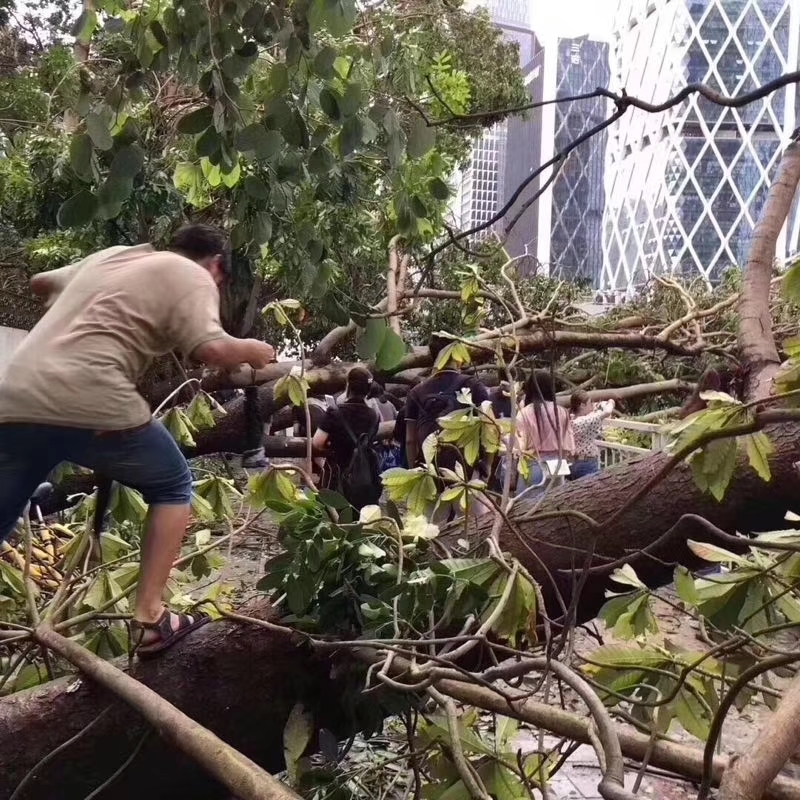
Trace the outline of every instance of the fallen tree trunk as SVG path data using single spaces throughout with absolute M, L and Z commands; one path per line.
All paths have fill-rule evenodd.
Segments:
M 567 607 L 573 599 L 581 566 L 598 566 L 624 557 L 648 585 L 656 587 L 670 582 L 675 564 L 695 566 L 699 563 L 686 546 L 686 538 L 709 541 L 710 534 L 701 526 L 691 522 L 679 528 L 668 540 L 653 545 L 687 513 L 698 514 L 729 533 L 785 528 L 785 510 L 800 507 L 800 477 L 794 465 L 800 458 L 800 441 L 797 424 L 770 426 L 766 431 L 776 449 L 770 458 L 771 480 L 765 483 L 750 466 L 742 453 L 722 504 L 696 487 L 689 465 L 680 464 L 638 502 L 628 507 L 609 528 L 601 523 L 612 518 L 670 459 L 665 452 L 634 459 L 620 466 L 568 484 L 549 493 L 538 510 L 534 503 L 523 501 L 513 507 L 501 533 L 502 548 L 516 556 L 541 584 L 550 615 L 560 616 L 559 593 Z M 604 601 L 604 592 L 609 584 L 606 576 L 600 574 L 589 577 L 577 603 L 578 619 L 592 619 Z M 596 530 L 575 515 L 557 516 L 561 510 L 588 515 L 602 525 Z M 493 522 L 487 517 L 477 532 L 478 538 L 487 536 Z
M 599 556 L 626 557 L 645 581 L 655 586 L 670 580 L 673 563 L 695 564 L 685 544 L 687 537 L 708 541 L 710 534 L 702 527 L 682 529 L 651 552 L 659 561 L 635 553 L 651 546 L 687 512 L 698 513 L 728 532 L 779 527 L 786 509 L 798 503 L 800 480 L 793 465 L 800 457 L 800 440 L 797 425 L 781 425 L 768 429 L 776 450 L 770 460 L 772 480 L 766 484 L 745 463 L 739 463 L 723 504 L 697 491 L 689 469 L 681 465 L 617 520 L 612 528 L 597 532 L 574 517 L 536 518 L 536 513 L 569 509 L 591 515 L 600 522 L 612 516 L 645 482 L 662 468 L 668 456 L 657 453 L 551 492 L 537 512 L 532 502 L 523 501 L 509 514 L 514 530 L 506 525 L 501 535 L 502 548 L 513 553 L 540 580 L 550 615 L 559 616 L 558 592 L 567 606 L 573 598 L 578 569 L 588 560 L 600 564 Z M 342 731 L 341 709 L 332 708 L 329 700 L 342 692 L 331 680 L 330 667 L 283 634 L 219 623 L 192 636 L 187 643 L 155 662 L 136 664 L 135 675 L 203 725 L 267 769 L 280 769 L 282 727 L 296 701 L 322 712 L 315 723 Z M 30 768 L 45 754 L 83 728 L 109 703 L 113 710 L 86 735 L 50 764 L 24 800 L 81 799 L 124 763 L 142 735 L 143 727 L 136 715 L 88 683 L 68 693 L 69 682 L 59 681 L 0 701 L 0 796 L 7 797 Z M 118 800 L 147 796 L 155 800 L 174 796 L 175 790 L 196 800 L 221 797 L 218 787 L 189 762 L 152 736 L 113 792 Z M 579 620 L 594 617 L 609 581 L 605 575 L 591 576 L 576 605 Z
M 315 728 L 327 727 L 341 736 L 358 722 L 332 698 L 344 697 L 346 678 L 332 680 L 331 675 L 345 676 L 352 662 L 340 656 L 322 657 L 287 633 L 221 621 L 202 630 L 155 662 L 135 664 L 134 677 L 264 767 L 274 771 L 282 769 L 282 731 L 296 702 L 313 712 Z M 31 769 L 37 769 L 21 800 L 82 800 L 116 771 L 139 745 L 148 727 L 123 703 L 87 681 L 66 678 L 0 700 L 0 796 L 8 798 Z M 118 800 L 170 800 L 175 796 L 203 800 L 222 800 L 229 796 L 205 771 L 153 734 L 127 769 L 115 780 L 108 796 Z M 436 682 L 439 691 L 460 702 L 517 719 L 583 744 L 597 741 L 589 719 L 534 700 L 523 693 L 512 702 L 480 686 L 445 678 Z M 667 742 L 653 742 L 650 737 L 623 726 L 614 726 L 623 756 L 697 780 L 703 773 L 703 754 L 700 749 Z M 779 776 L 764 794 L 773 800 L 800 800 L 800 782 Z M 90 729 L 39 769 L 36 763 L 91 724 Z M 729 761 L 723 757 L 713 758 L 712 782 L 718 784 Z M 369 651 L 358 670 L 375 660 Z M 270 613 L 262 606 L 260 617 Z M 377 705 L 374 693 L 368 703 Z
M 272 772 L 283 767 L 282 727 L 296 702 L 315 710 L 315 725 L 343 732 L 344 711 L 329 701 L 344 690 L 330 678 L 331 666 L 287 635 L 226 622 L 209 625 L 157 660 L 134 663 L 133 676 L 246 756 Z M 19 800 L 82 800 L 111 776 L 136 748 L 149 726 L 127 704 L 85 679 L 67 678 L 9 696 L 0 701 L 0 797 L 7 798 L 39 760 L 95 720 L 107 708 L 111 708 L 83 736 L 40 769 Z M 183 796 L 195 800 L 216 800 L 230 795 L 204 770 L 153 732 L 130 765 L 104 795 L 119 800 L 158 800 Z M 260 611 L 261 616 L 268 614 L 266 605 Z

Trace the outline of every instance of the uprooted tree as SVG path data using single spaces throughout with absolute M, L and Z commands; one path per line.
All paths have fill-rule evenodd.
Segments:
M 502 44 L 484 16 L 465 13 L 459 3 L 399 1 L 357 7 L 352 1 L 182 3 L 130 7 L 85 2 L 71 52 L 37 18 L 20 18 L 1 39 L 16 65 L 0 86 L 13 115 L 3 121 L 0 222 L 8 240 L 6 294 L 24 293 L 19 254 L 33 271 L 59 266 L 98 246 L 165 237 L 175 218 L 190 215 L 230 226 L 238 276 L 225 301 L 226 324 L 237 333 L 255 331 L 284 343 L 288 359 L 258 373 L 204 374 L 178 356 L 158 365 L 142 386 L 158 415 L 196 463 L 195 524 L 170 586 L 174 606 L 201 604 L 222 619 L 156 663 L 126 667 L 128 598 L 135 588 L 143 503 L 136 493 L 118 488 L 100 564 L 90 557 L 92 476 L 72 472 L 62 483 L 86 495 L 63 524 L 27 518 L 0 560 L 0 694 L 0 795 L 19 798 L 172 796 L 254 798 L 408 796 L 443 798 L 526 798 L 545 786 L 575 743 L 588 742 L 598 751 L 604 798 L 627 798 L 625 762 L 665 769 L 725 798 L 800 798 L 800 783 L 777 774 L 797 747 L 797 686 L 782 675 L 800 656 L 775 637 L 800 623 L 798 533 L 777 533 L 798 495 L 796 322 L 798 270 L 775 276 L 775 244 L 800 180 L 798 145 L 790 144 L 779 166 L 742 274 L 714 291 L 658 277 L 642 301 L 593 321 L 579 310 L 580 290 L 532 273 L 491 242 L 479 246 L 445 224 L 448 177 L 465 153 L 469 137 L 521 106 L 524 98 L 514 50 Z M 307 473 L 308 441 L 268 438 L 268 449 L 294 459 L 251 479 L 246 489 L 212 457 L 248 446 L 244 401 L 220 409 L 207 393 L 256 383 L 260 414 L 285 428 L 312 396 L 340 390 L 355 362 L 366 363 L 399 394 L 438 365 L 454 364 L 513 386 L 533 364 L 552 369 L 566 393 L 578 386 L 623 400 L 629 412 L 664 412 L 694 390 L 689 416 L 673 427 L 671 448 L 531 499 L 511 497 L 510 474 L 499 492 L 463 472 L 437 473 L 431 465 L 385 474 L 389 504 L 354 515 L 336 493 L 317 491 Z M 256 585 L 262 599 L 237 612 L 216 576 L 225 549 L 268 515 L 278 517 L 281 549 Z M 464 397 L 464 407 L 442 421 L 441 439 L 458 444 L 472 464 L 482 451 L 526 471 L 534 454 L 517 451 L 512 426 Z M 769 725 L 733 765 L 715 754 L 726 715 L 759 695 L 775 710 Z M 660 587 L 674 579 L 678 598 L 665 598 L 704 630 L 704 647 L 689 651 L 671 644 L 652 611 Z M 613 112 L 541 169 L 556 169 L 579 143 L 642 104 L 634 97 L 608 95 Z M 575 641 L 576 626 L 599 614 L 616 642 L 590 650 Z M 800 77 L 790 74 L 742 98 L 722 98 L 704 87 L 689 88 L 724 106 L 757 101 Z M 425 342 L 437 330 L 451 340 L 434 365 Z M 519 723 L 537 732 L 539 745 L 524 752 L 516 744 Z M 670 725 L 701 740 L 703 749 L 670 740 Z M 449 505 L 458 519 L 442 530 L 429 520 Z M 711 562 L 729 571 L 707 578 L 688 571 Z M 585 705 L 588 715 L 554 705 L 566 695 Z M 369 758 L 347 756 L 357 733 Z

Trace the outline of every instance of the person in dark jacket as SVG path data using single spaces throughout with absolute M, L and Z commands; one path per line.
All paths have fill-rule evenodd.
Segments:
M 314 459 L 320 471 L 322 487 L 339 491 L 342 473 L 348 467 L 355 451 L 356 441 L 363 433 L 369 435 L 373 441 L 377 434 L 380 420 L 377 413 L 366 401 L 369 394 L 372 377 L 370 372 L 362 367 L 353 367 L 348 374 L 345 403 L 336 403 L 327 409 L 313 437 L 313 449 L 326 451 L 325 457 Z

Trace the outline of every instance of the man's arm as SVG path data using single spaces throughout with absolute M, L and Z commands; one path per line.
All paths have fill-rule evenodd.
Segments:
M 30 287 L 33 295 L 43 300 L 46 307 L 50 308 L 60 294 L 68 284 L 76 275 L 85 262 L 85 260 L 57 269 L 36 274 L 31 278 Z
M 275 349 L 268 343 L 254 339 L 239 339 L 225 334 L 202 344 L 194 349 L 191 354 L 191 358 L 205 364 L 227 370 L 248 363 L 253 369 L 260 369 L 275 361 Z

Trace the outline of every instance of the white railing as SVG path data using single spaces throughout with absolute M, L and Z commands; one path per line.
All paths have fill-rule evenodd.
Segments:
M 643 434 L 649 434 L 650 447 L 642 447 L 610 441 L 603 439 L 596 441 L 600 451 L 600 465 L 602 469 L 622 463 L 635 456 L 663 450 L 667 444 L 668 438 L 662 425 L 619 419 L 609 419 L 604 421 L 604 430 L 613 429 L 626 430 Z

